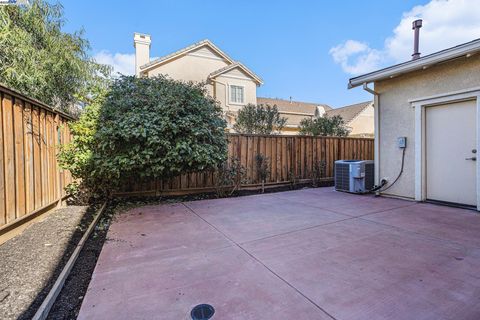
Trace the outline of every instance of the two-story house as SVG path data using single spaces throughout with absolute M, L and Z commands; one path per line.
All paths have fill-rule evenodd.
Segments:
M 210 95 L 220 103 L 225 113 L 229 127 L 233 125 L 237 111 L 248 103 L 257 104 L 257 87 L 263 84 L 262 79 L 241 63 L 234 60 L 208 40 L 204 40 L 165 56 L 152 60 L 150 58 L 151 36 L 146 34 L 134 33 L 135 59 L 135 68 L 137 76 L 151 77 L 162 74 L 177 80 L 200 82 L 205 82 Z

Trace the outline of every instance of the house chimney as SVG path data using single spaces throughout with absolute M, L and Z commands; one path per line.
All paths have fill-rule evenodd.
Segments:
M 413 21 L 412 26 L 413 31 L 414 29 L 414 51 L 412 55 L 412 60 L 416 60 L 416 59 L 420 58 L 419 45 L 419 33 L 420 29 L 422 26 L 422 20 L 420 19 Z
M 150 62 L 150 49 L 151 39 L 150 35 L 138 33 L 134 33 L 134 37 L 135 59 L 135 73 L 137 77 L 140 76 L 140 68 L 141 66 Z

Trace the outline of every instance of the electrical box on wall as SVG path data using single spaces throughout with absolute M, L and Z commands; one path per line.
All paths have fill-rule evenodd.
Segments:
M 398 148 L 402 149 L 406 148 L 407 140 L 407 138 L 405 137 L 399 137 L 398 136 L 397 141 Z

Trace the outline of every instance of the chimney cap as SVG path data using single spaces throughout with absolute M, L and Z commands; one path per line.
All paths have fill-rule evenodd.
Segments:
M 142 33 L 134 32 L 134 47 L 136 43 L 150 45 L 151 43 L 151 35 Z
M 422 19 L 418 19 L 412 22 L 412 29 L 421 28 L 422 26 Z

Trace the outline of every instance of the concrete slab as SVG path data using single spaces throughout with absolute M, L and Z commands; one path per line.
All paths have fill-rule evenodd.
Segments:
M 293 231 L 331 223 L 349 218 L 348 215 L 333 212 L 329 210 L 323 210 L 319 208 L 299 202 L 289 201 L 281 201 L 275 196 L 266 195 L 264 196 L 242 197 L 236 198 L 230 203 L 223 201 L 219 203 L 215 200 L 189 202 L 185 204 L 197 214 L 215 227 L 220 230 L 229 238 L 237 242 L 242 243 Z
M 119 217 L 108 232 L 110 240 L 104 246 L 80 312 L 79 319 L 189 319 L 188 313 L 195 304 L 210 303 L 218 310 L 214 319 L 480 319 L 480 237 L 480 216 L 471 211 L 391 199 L 338 193 L 329 187 L 263 195 L 173 204 L 137 208 Z
M 465 209 L 461 209 L 425 203 L 421 203 L 410 207 L 397 209 L 376 214 L 364 217 L 367 220 L 389 225 L 416 232 L 426 235 L 443 239 L 447 239 L 469 247 L 480 247 L 480 215 L 474 211 Z

